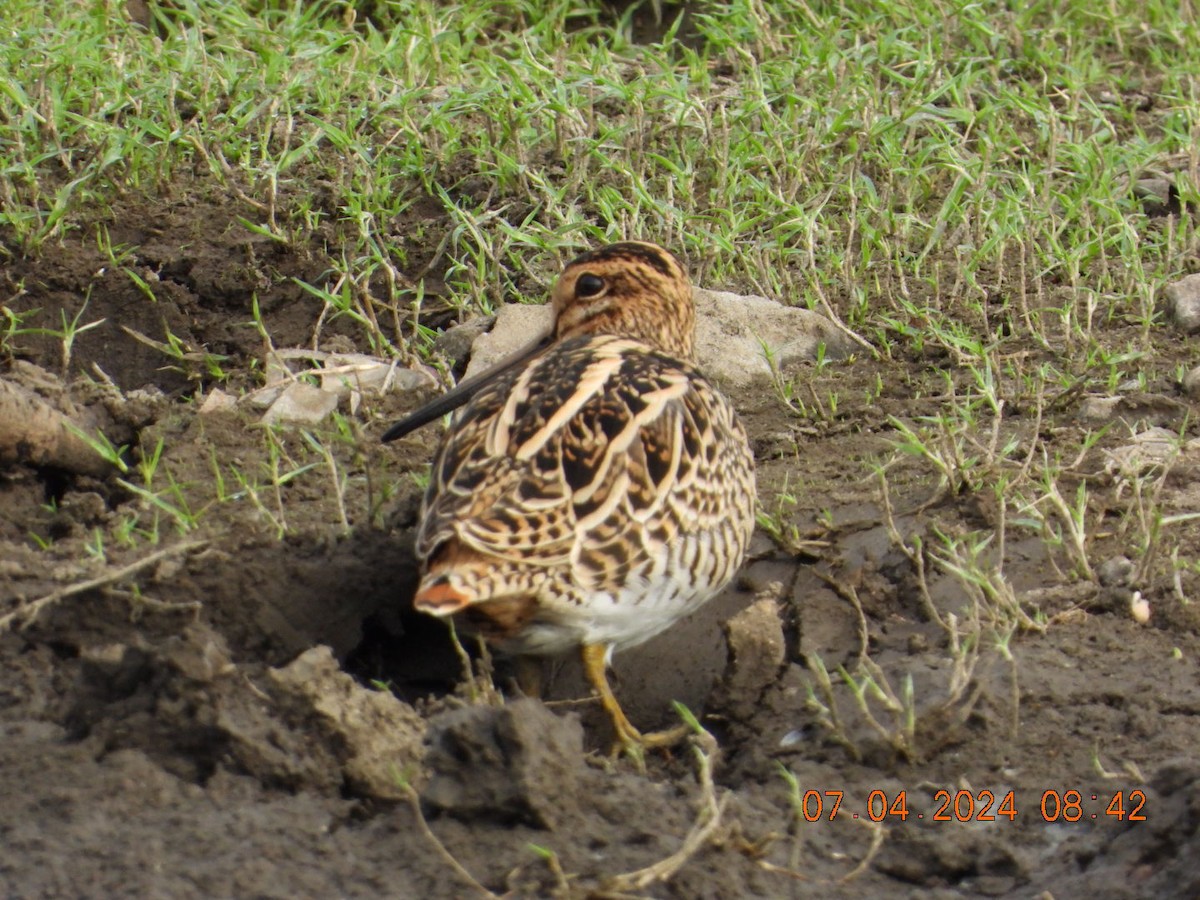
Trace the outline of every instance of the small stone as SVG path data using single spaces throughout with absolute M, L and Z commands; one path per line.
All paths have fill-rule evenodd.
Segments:
M 1134 196 L 1141 201 L 1144 211 L 1150 216 L 1165 215 L 1171 212 L 1172 202 L 1172 195 L 1174 187 L 1171 181 L 1165 178 L 1155 177 L 1139 179 L 1135 184 L 1133 190 Z
M 1101 452 L 1107 458 L 1105 467 L 1108 472 L 1126 478 L 1134 477 L 1182 462 L 1188 465 L 1200 465 L 1200 439 L 1192 439 L 1183 443 L 1174 431 L 1159 427 L 1152 427 L 1132 435 L 1132 443 Z
M 1106 423 L 1112 419 L 1121 403 L 1121 397 L 1110 397 L 1088 396 L 1081 402 L 1078 412 L 1078 417 L 1080 421 L 1085 423 L 1100 424 Z
M 226 411 L 234 408 L 237 402 L 235 397 L 218 388 L 214 388 L 208 392 L 199 410 L 200 415 L 206 415 L 221 411 Z
M 296 382 L 289 385 L 279 396 L 263 416 L 263 421 L 267 423 L 290 422 L 305 424 L 315 424 L 323 420 L 337 408 L 339 398 L 335 394 L 302 382 Z
M 94 645 L 81 648 L 79 656 L 86 664 L 107 668 L 116 668 L 122 665 L 128 649 L 126 645 L 119 643 L 110 643 L 108 644 Z
M 323 352 L 333 355 L 346 354 L 357 354 L 355 343 L 348 335 L 340 334 L 337 334 L 326 337 L 319 345 L 319 349 Z
M 1167 286 L 1164 291 L 1171 317 L 1183 330 L 1189 333 L 1200 331 L 1200 273 L 1187 276 Z
M 1151 614 L 1151 610 L 1149 602 L 1143 598 L 1140 591 L 1134 593 L 1130 600 L 1130 613 L 1135 622 L 1141 624 L 1145 624 L 1149 621 Z
M 1129 107 L 1135 110 L 1144 112 L 1153 108 L 1154 104 L 1154 98 L 1151 94 L 1141 91 L 1133 91 L 1126 96 L 1126 102 Z
M 810 739 L 810 735 L 803 729 L 793 729 L 780 738 L 779 743 L 780 748 L 787 749 L 798 746 L 806 742 Z
M 1127 586 L 1134 567 L 1132 562 L 1126 556 L 1116 556 L 1103 562 L 1097 569 L 1097 576 L 1101 586 Z
M 434 350 L 457 366 L 470 356 L 472 346 L 476 339 L 495 323 L 496 316 L 476 317 L 447 329 L 434 340 Z
M 1184 375 L 1182 382 L 1182 388 L 1187 395 L 1193 398 L 1200 398 L 1200 366 L 1197 366 Z
M 272 406 L 287 387 L 288 382 L 276 382 L 247 393 L 237 403 L 255 408 L 267 410 Z

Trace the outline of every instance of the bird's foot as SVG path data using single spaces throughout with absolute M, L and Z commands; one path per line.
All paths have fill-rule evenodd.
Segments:
M 621 756 L 631 758 L 641 774 L 645 773 L 645 754 L 648 749 L 662 750 L 669 757 L 669 750 L 683 743 L 693 731 L 689 726 L 683 725 L 670 729 L 643 734 L 626 721 L 626 727 L 621 727 L 614 721 L 617 731 L 617 738 L 610 751 L 610 758 L 615 759 Z

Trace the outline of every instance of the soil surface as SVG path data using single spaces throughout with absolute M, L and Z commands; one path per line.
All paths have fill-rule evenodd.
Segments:
M 1007 582 L 1032 616 L 1023 628 L 954 646 L 974 594 L 935 559 L 939 537 L 997 528 L 987 490 L 943 490 L 932 467 L 913 456 L 891 464 L 886 507 L 874 466 L 894 458 L 895 423 L 934 414 L 959 375 L 951 360 L 857 357 L 799 371 L 814 397 L 840 396 L 837 411 L 802 419 L 762 385 L 730 391 L 753 434 L 763 509 L 788 525 L 775 539 L 762 532 L 737 586 L 661 637 L 615 660 L 616 689 L 633 721 L 645 730 L 677 721 L 670 701 L 684 702 L 714 737 L 636 762 L 607 758 L 611 736 L 572 659 L 548 665 L 545 700 L 519 698 L 506 660 L 477 659 L 472 679 L 441 624 L 412 613 L 412 535 L 420 482 L 440 424 L 386 448 L 377 435 L 431 390 L 373 396 L 321 425 L 263 427 L 258 409 L 204 407 L 216 388 L 234 396 L 262 386 L 266 332 L 275 346 L 368 351 L 346 320 L 330 316 L 294 279 L 317 282 L 335 248 L 286 246 L 249 233 L 237 220 L 247 212 L 209 183 L 177 184 L 170 203 L 126 197 L 105 224 L 157 301 L 108 264 L 85 229 L 4 268 L 0 288 L 14 312 L 86 309 L 69 355 L 55 335 L 16 335 L 2 373 L 59 405 L 101 411 L 130 468 L 100 478 L 27 465 L 0 470 L 0 894 L 10 897 L 127 896 L 510 896 L 837 897 L 1200 897 L 1200 619 L 1192 571 L 1176 586 L 1167 566 L 1145 567 L 1141 584 L 1129 582 L 1133 536 L 1110 519 L 1088 538 L 1096 579 L 1071 577 L 1058 550 L 1013 529 L 1003 555 Z M 1194 437 L 1198 409 L 1165 379 L 1127 405 L 1124 421 L 1089 451 L 1093 511 L 1129 502 L 1104 457 L 1149 423 Z M 1079 435 L 1079 397 L 1067 395 L 1042 418 L 1015 401 L 1004 424 L 1016 434 Z M 1195 466 L 1177 466 L 1159 498 L 1168 514 L 1196 508 Z M 1177 338 L 1164 333 L 1158 371 L 1188 359 Z M 124 329 L 161 341 L 169 330 L 186 351 L 175 359 Z M 881 685 L 857 702 L 837 669 Z M 1151 608 L 1146 623 L 1130 614 L 1135 589 Z M 1193 529 L 1179 547 L 1183 560 L 1200 554 Z M 448 224 L 426 228 L 433 249 Z M 413 264 L 439 270 L 431 250 Z

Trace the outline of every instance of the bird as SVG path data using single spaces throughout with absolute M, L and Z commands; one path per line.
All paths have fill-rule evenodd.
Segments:
M 503 653 L 532 658 L 580 652 L 585 675 L 612 722 L 620 749 L 666 746 L 681 739 L 687 727 L 644 735 L 629 721 L 610 687 L 607 672 L 613 653 L 644 643 L 705 603 L 730 583 L 744 559 L 755 522 L 754 458 L 745 429 L 730 401 L 702 374 L 694 361 L 695 307 L 689 278 L 679 258 L 659 245 L 627 240 L 584 252 L 566 265 L 550 291 L 554 326 L 519 352 L 395 424 L 381 438 L 392 441 L 457 407 L 434 458 L 415 540 L 421 576 L 413 603 L 418 611 L 453 620 Z

